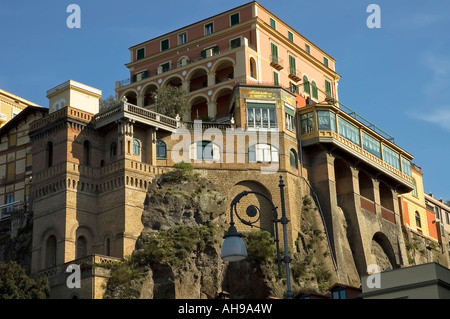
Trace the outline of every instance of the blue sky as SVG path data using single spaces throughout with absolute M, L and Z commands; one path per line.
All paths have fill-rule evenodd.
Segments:
M 342 76 L 339 86 L 340 101 L 394 137 L 397 144 L 415 156 L 414 162 L 423 170 L 425 193 L 433 192 L 435 197 L 450 201 L 450 142 L 450 18 L 450 0 L 430 0 L 426 2 L 417 0 L 293 0 L 259 0 L 261 4 L 336 59 L 336 70 Z M 137 0 L 120 1 L 50 0 L 33 1 L 29 0 L 7 1 L 1 0 L 0 8 L 0 88 L 47 107 L 46 91 L 70 78 L 102 90 L 105 98 L 114 94 L 114 82 L 129 77 L 125 64 L 129 61 L 129 47 L 157 36 L 248 2 L 244 0 L 149 1 Z M 70 14 L 66 12 L 67 6 L 73 3 L 81 7 L 81 29 L 69 29 L 65 22 Z M 365 22 L 370 14 L 366 10 L 371 3 L 379 5 L 381 12 L 381 29 L 370 29 Z

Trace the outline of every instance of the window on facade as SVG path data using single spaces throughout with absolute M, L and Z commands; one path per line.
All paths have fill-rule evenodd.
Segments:
M 90 142 L 86 140 L 83 145 L 83 165 L 88 166 L 90 165 L 90 155 L 91 149 L 90 151 L 91 145 L 90 147 Z
M 166 144 L 162 141 L 161 140 L 157 140 L 156 143 L 156 158 L 161 159 L 165 159 L 167 155 L 166 152 L 167 152 L 166 148 Z
M 249 146 L 248 153 L 248 159 L 250 163 L 259 162 L 264 163 L 277 162 L 279 161 L 278 150 L 277 148 L 271 145 L 267 144 L 257 144 L 250 147 Z
M 408 160 L 402 157 L 401 161 L 402 163 L 402 172 L 406 174 L 407 176 L 412 177 L 411 166 L 411 162 Z
M 438 220 L 442 219 L 440 217 L 440 210 L 438 206 L 435 206 L 434 211 L 435 211 L 436 219 L 440 219 Z
M 56 237 L 52 235 L 47 239 L 45 247 L 46 248 L 45 253 L 45 267 L 48 268 L 56 266 L 56 260 L 57 244 Z
M 8 214 L 11 214 L 13 212 L 13 208 L 14 208 L 12 204 L 14 203 L 14 194 L 8 194 L 6 197 L 6 211 L 4 211 Z
M 241 39 L 240 37 L 238 38 L 232 39 L 230 42 L 230 48 L 233 49 L 241 46 Z
M 380 143 L 379 141 L 368 134 L 364 132 L 362 132 L 362 139 L 363 149 L 375 156 L 381 159 L 381 148 Z
M 273 84 L 275 85 L 279 85 L 279 76 L 277 72 L 273 71 Z
M 310 84 L 307 76 L 305 74 L 303 77 L 303 81 L 304 91 L 305 93 L 310 94 Z
M 310 46 L 307 44 L 305 44 L 305 50 L 309 55 L 310 53 Z
M 415 178 L 412 179 L 413 183 L 413 189 L 412 194 L 414 197 L 418 197 L 417 186 L 417 184 Z
M 265 103 L 247 102 L 247 126 L 250 128 L 259 128 L 268 129 L 277 127 L 275 103 Z
M 250 67 L 250 76 L 255 79 L 257 79 L 257 73 L 256 62 L 254 58 L 252 56 L 249 61 Z
M 53 163 L 53 144 L 52 142 L 48 142 L 47 144 L 46 151 L 47 155 L 46 153 L 47 168 L 52 167 Z
M 274 19 L 270 18 L 270 26 L 274 29 L 276 29 L 276 23 Z
M 140 144 L 138 140 L 136 139 L 134 139 L 133 142 L 133 154 L 136 155 L 140 155 Z
M 112 142 L 110 146 L 110 157 L 116 156 L 117 154 L 117 144 L 116 142 Z
M 449 212 L 445 212 L 446 222 L 448 224 L 450 224 L 450 213 Z
M 385 162 L 398 170 L 400 170 L 400 159 L 399 154 L 388 147 L 384 145 L 383 146 L 382 148 L 383 152 L 383 158 L 384 162 Z
M 164 63 L 160 65 L 160 69 L 159 69 L 161 73 L 162 73 L 166 72 L 170 70 L 170 62 L 165 62 L 167 63 Z
M 278 46 L 276 44 L 272 43 L 271 44 L 271 61 L 277 63 L 278 63 Z
M 106 237 L 105 240 L 104 252 L 106 256 L 110 256 L 111 255 L 111 251 L 110 238 L 108 237 Z
M 214 161 L 219 162 L 220 160 L 220 150 L 219 146 L 215 144 L 210 141 L 199 141 L 197 142 L 192 144 L 191 147 L 190 151 L 191 153 L 190 158 L 197 160 Z
M 25 203 L 28 203 L 29 199 L 30 189 L 30 184 L 26 184 L 28 185 L 25 185 L 24 194 L 24 199 Z
M 346 290 L 344 289 L 337 289 L 332 292 L 332 299 L 347 299 L 347 297 Z
M 421 228 L 421 220 L 420 215 L 418 211 L 416 211 L 415 214 L 416 227 L 419 228 Z
M 25 166 L 26 166 L 25 170 L 26 172 L 30 172 L 32 169 L 32 153 L 27 153 L 26 156 L 26 162 Z
M 161 51 L 164 51 L 169 49 L 169 39 L 165 39 L 161 41 Z
M 298 167 L 298 163 L 297 152 L 296 154 L 295 150 L 291 149 L 290 152 L 290 166 L 297 169 Z
M 213 33 L 214 31 L 214 27 L 212 22 L 205 25 L 205 35 L 209 35 Z
M 347 121 L 340 117 L 338 117 L 338 123 L 339 135 L 340 135 L 345 138 L 357 145 L 360 146 L 360 140 L 359 129 L 355 126 Z
M 290 74 L 296 74 L 296 61 L 295 57 L 294 57 L 290 55 L 289 56 L 289 70 Z
M 141 48 L 137 50 L 136 55 L 136 59 L 139 60 L 145 57 L 145 48 Z
M 8 146 L 11 147 L 16 146 L 17 144 L 17 133 L 11 133 L 13 134 L 9 134 L 8 139 Z
M 294 113 L 294 109 L 290 107 L 287 105 L 285 105 L 285 111 L 286 129 L 293 131 L 295 130 Z
M 319 130 L 327 130 L 331 131 L 336 132 L 336 114 L 332 112 L 328 111 L 318 110 L 320 111 L 317 111 L 318 122 L 318 126 Z
M 291 81 L 290 84 L 290 90 L 291 92 L 299 94 L 299 87 L 293 83 Z
M 302 114 L 300 118 L 301 124 L 301 134 L 306 134 L 310 133 L 314 131 L 314 112 L 310 112 L 308 113 Z
M 288 31 L 288 37 L 289 41 L 293 42 L 294 41 L 292 32 Z
M 318 89 L 315 81 L 313 80 L 311 83 L 312 92 L 312 96 L 314 99 L 318 99 Z
M 16 162 L 11 162 L 7 164 L 6 181 L 7 183 L 15 181 L 16 173 Z
M 77 259 L 82 257 L 87 256 L 87 241 L 86 237 L 82 236 L 80 236 L 77 238 L 76 245 L 76 257 Z
M 327 58 L 325 56 L 324 59 L 324 64 L 327 68 L 329 65 L 329 63 Z
M 178 35 L 178 44 L 181 45 L 186 43 L 187 41 L 187 33 L 185 32 Z
M 240 22 L 240 18 L 239 13 L 235 13 L 230 16 L 230 26 L 232 26 L 238 24 Z
M 332 97 L 331 82 L 330 82 L 327 80 L 325 80 L 325 92 L 327 97 Z

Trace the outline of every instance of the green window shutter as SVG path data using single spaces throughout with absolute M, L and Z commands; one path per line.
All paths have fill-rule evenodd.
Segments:
M 279 85 L 278 73 L 277 72 L 273 72 L 273 76 L 274 80 L 272 81 L 274 81 L 274 85 Z
M 303 77 L 304 91 L 305 93 L 310 94 L 310 84 L 307 76 L 305 74 Z
M 294 117 L 294 110 L 290 108 L 285 106 L 285 113 L 290 115 Z
M 276 23 L 274 19 L 270 18 L 270 26 L 274 29 L 276 29 Z
M 289 60 L 290 72 L 292 74 L 296 74 L 296 62 L 295 57 L 291 56 L 289 56 Z
M 288 33 L 288 38 L 291 42 L 295 41 L 293 39 L 293 35 L 289 30 Z
M 315 82 L 316 81 L 312 81 L 311 85 L 312 89 L 312 97 L 316 99 L 318 99 L 318 91 L 317 86 Z
M 271 47 L 272 61 L 274 62 L 278 62 L 278 48 L 275 44 L 271 43 Z
M 247 102 L 246 104 L 247 108 L 252 108 L 269 109 L 275 109 L 275 103 L 263 103 Z
M 328 60 L 325 56 L 324 58 L 324 64 L 327 68 L 329 65 Z
M 325 80 L 325 89 L 327 97 L 331 97 L 332 96 L 331 91 L 331 83 L 327 80 Z

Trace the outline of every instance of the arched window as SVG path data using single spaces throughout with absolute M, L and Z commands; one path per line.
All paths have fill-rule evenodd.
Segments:
M 418 211 L 415 212 L 415 216 L 416 224 L 417 228 L 421 228 L 421 220 L 420 215 Z
M 56 266 L 56 250 L 57 246 L 56 237 L 52 235 L 48 238 L 46 243 L 45 260 L 45 267 L 48 268 Z
M 136 155 L 140 155 L 140 144 L 138 140 L 136 139 L 134 139 L 133 142 L 133 154 Z
M 86 140 L 83 145 L 83 163 L 85 166 L 89 166 L 90 164 L 90 151 L 91 145 L 90 147 L 90 142 Z
M 271 145 L 267 144 L 255 144 L 257 145 L 250 146 L 248 150 L 248 160 L 250 163 L 259 162 L 266 163 L 273 162 L 277 162 L 279 161 L 278 150 L 277 148 Z
M 249 65 L 250 63 L 250 76 L 255 79 L 257 79 L 257 73 L 256 62 L 254 58 L 252 56 L 250 59 Z
M 110 157 L 116 156 L 117 154 L 117 144 L 116 142 L 112 142 L 110 146 Z
M 315 81 L 312 81 L 311 83 L 312 93 L 312 97 L 316 99 L 318 99 L 318 89 Z
M 53 166 L 53 143 L 48 141 L 46 149 L 47 157 L 47 166 L 48 168 Z
M 111 249 L 110 244 L 110 238 L 107 236 L 105 239 L 105 244 L 104 248 L 105 254 L 106 256 L 110 256 L 111 254 L 110 247 Z
M 77 259 L 82 257 L 87 256 L 87 241 L 86 237 L 82 236 L 80 236 L 77 238 L 76 245 L 76 257 Z
M 305 74 L 303 77 L 303 81 L 304 91 L 305 93 L 310 94 L 310 84 L 307 76 Z
M 297 169 L 298 167 L 298 163 L 297 154 L 294 149 L 291 149 L 290 152 L 290 166 Z
M 163 141 L 159 140 L 157 140 L 156 143 L 156 157 L 159 159 L 165 159 L 167 155 L 167 152 L 166 145 Z

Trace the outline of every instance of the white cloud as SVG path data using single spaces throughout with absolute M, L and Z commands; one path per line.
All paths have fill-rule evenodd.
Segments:
M 446 130 L 450 131 L 450 107 L 443 107 L 431 111 L 419 113 L 411 114 L 414 118 L 422 120 L 430 123 L 435 124 Z

